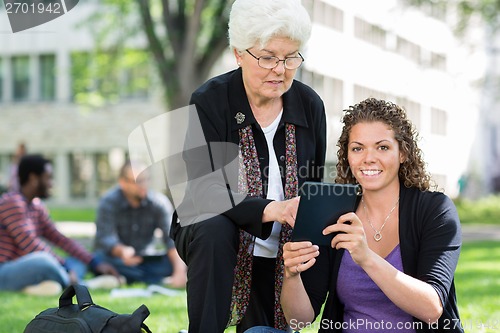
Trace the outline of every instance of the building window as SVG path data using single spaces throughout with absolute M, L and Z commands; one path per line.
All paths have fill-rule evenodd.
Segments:
M 71 60 L 72 98 L 76 103 L 85 104 L 91 104 L 95 106 L 117 102 L 119 95 L 119 86 L 117 60 L 117 56 L 110 53 L 95 53 L 91 54 L 87 52 L 75 52 L 71 54 Z
M 398 97 L 397 99 L 396 97 L 396 102 L 400 107 L 404 108 L 407 114 L 407 116 L 413 124 L 418 131 L 420 131 L 421 127 L 421 105 L 418 103 L 410 100 L 406 98 Z
M 341 116 L 344 107 L 343 94 L 343 83 L 341 80 L 329 77 L 325 77 L 324 84 L 324 92 L 323 97 L 325 105 L 326 110 L 332 115 Z
M 72 198 L 78 198 L 95 197 L 97 193 L 89 193 L 90 189 L 90 185 L 93 180 L 95 168 L 94 168 L 92 156 L 90 154 L 82 153 L 72 153 L 70 156 L 70 172 L 71 176 L 70 189 L 70 194 Z
M 355 37 L 382 48 L 386 48 L 386 31 L 380 27 L 372 24 L 360 18 L 356 17 L 354 25 L 354 31 Z
M 421 50 L 420 46 L 403 38 L 399 36 L 397 37 L 396 52 L 399 54 L 409 59 L 418 64 L 422 63 L 421 62 Z
M 446 135 L 447 133 L 447 113 L 443 110 L 435 108 L 431 108 L 431 133 L 433 134 L 442 135 Z
M 113 149 L 110 153 L 96 153 L 78 152 L 70 154 L 70 175 L 71 173 L 70 191 L 71 197 L 77 199 L 93 199 L 101 196 L 113 186 L 117 183 L 119 170 L 123 163 L 126 157 L 124 151 L 117 166 L 116 163 L 116 156 L 112 156 Z
M 313 22 L 324 25 L 325 23 L 325 4 L 323 1 L 316 0 L 313 4 L 313 13 L 312 18 Z
M 325 4 L 325 21 L 326 25 L 338 31 L 343 31 L 344 19 L 344 12 L 341 10 L 331 5 L 327 4 Z
M 343 92 L 343 83 L 341 80 L 323 75 L 318 73 L 303 69 L 301 72 L 300 81 L 312 87 L 324 101 L 326 111 L 331 115 L 341 115 L 344 107 Z
M 444 71 L 446 70 L 446 57 L 445 55 L 432 52 L 431 53 L 431 68 Z
M 302 66 L 297 74 L 296 78 L 302 82 L 303 83 L 312 87 L 313 83 L 313 72 L 308 70 L 303 66 Z
M 496 163 L 500 156 L 500 133 L 499 129 L 494 126 L 490 126 L 489 131 L 491 135 L 490 134 L 491 144 L 491 155 Z
M 325 89 L 324 80 L 324 75 L 314 72 L 312 72 L 312 88 L 317 92 L 319 96 L 323 99 L 323 98 L 325 94 L 324 87 Z
M 86 52 L 75 52 L 71 54 L 71 92 L 72 98 L 75 102 L 79 102 L 86 95 L 91 91 L 92 87 L 92 77 L 89 72 L 90 54 Z
M 433 174 L 435 173 L 431 174 L 431 179 L 436 185 L 438 190 L 440 190 L 444 189 L 447 185 L 447 176 L 443 174 Z
M 27 101 L 30 96 L 30 61 L 29 56 L 17 56 L 11 58 L 12 72 L 12 83 L 13 101 Z
M 3 67 L 3 60 L 4 59 L 0 58 L 0 103 L 3 99 L 3 92 L 4 86 L 3 82 L 4 78 Z
M 55 66 L 56 62 L 55 59 L 55 55 L 41 55 L 39 60 L 40 78 L 40 99 L 43 101 L 51 101 L 55 100 L 56 91 Z
M 148 97 L 149 93 L 151 78 L 150 72 L 151 73 L 148 53 L 142 50 L 130 50 L 126 52 L 125 60 L 121 70 L 121 77 L 122 81 L 120 95 L 122 98 L 133 99 L 144 99 Z
M 337 163 L 337 159 L 335 156 L 335 160 L 331 161 L 325 161 L 324 172 L 324 177 L 323 181 L 331 183 L 334 183 L 336 177 L 338 173 L 336 167 Z
M 313 16 L 314 12 L 314 0 L 302 0 L 302 4 L 309 14 L 311 18 L 312 21 L 314 22 Z
M 96 153 L 96 168 L 97 176 L 96 174 L 97 187 L 98 195 L 101 196 L 112 187 L 117 183 L 118 178 L 119 174 L 119 170 L 122 166 L 124 162 L 126 157 L 125 152 L 121 156 L 119 165 L 115 165 L 116 163 L 112 155 L 116 153 L 120 153 L 120 149 L 114 149 L 107 153 Z M 123 158 L 123 162 L 121 161 Z
M 354 88 L 354 99 L 355 103 L 358 103 L 366 99 L 371 97 L 384 100 L 387 100 L 388 95 L 385 93 L 363 86 L 359 85 L 355 85 Z
M 312 15 L 311 15 L 313 22 L 330 27 L 338 31 L 343 31 L 344 19 L 344 12 L 338 8 L 326 3 L 322 1 L 318 1 L 310 2 L 310 0 L 307 4 Z
M 420 6 L 421 10 L 425 13 L 440 21 L 446 22 L 447 10 L 447 2 L 445 1 L 425 1 L 422 6 Z
M 143 50 L 129 50 L 114 54 L 101 52 L 96 54 L 91 54 L 84 52 L 76 52 L 71 55 L 72 67 L 71 71 L 72 83 L 72 95 L 75 102 L 84 104 L 97 102 L 105 104 L 116 102 L 121 99 L 127 98 L 144 99 L 148 97 L 149 93 L 151 78 L 150 62 L 148 53 Z

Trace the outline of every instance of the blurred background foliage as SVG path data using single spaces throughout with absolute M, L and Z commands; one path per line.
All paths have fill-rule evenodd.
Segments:
M 165 103 L 171 109 L 177 108 L 186 104 L 192 91 L 205 81 L 210 71 L 228 45 L 227 34 L 227 26 L 232 0 L 179 0 L 175 1 L 163 0 L 102 0 L 99 9 L 81 22 L 80 26 L 90 30 L 96 41 L 96 55 L 99 59 L 93 68 L 80 67 L 76 70 L 84 74 L 81 78 L 80 88 L 89 88 L 89 94 L 81 93 L 77 99 L 81 104 L 99 105 L 103 103 L 113 103 L 117 94 L 117 73 L 123 68 L 131 70 L 138 60 L 140 66 L 147 65 L 147 58 L 158 72 L 159 81 L 162 86 Z M 127 45 L 141 35 L 146 35 L 145 53 L 148 57 L 144 58 L 127 50 Z M 97 78 L 102 86 L 92 87 Z M 82 58 L 79 63 L 85 65 L 87 60 Z M 109 85 L 105 82 L 114 82 Z

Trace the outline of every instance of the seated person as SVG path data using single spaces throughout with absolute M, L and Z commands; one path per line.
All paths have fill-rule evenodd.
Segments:
M 111 265 L 107 264 L 92 256 L 82 245 L 60 233 L 49 216 L 47 209 L 40 199 L 48 198 L 50 189 L 52 185 L 52 167 L 50 161 L 39 155 L 26 155 L 21 160 L 18 167 L 20 190 L 7 193 L 0 197 L 0 290 L 23 291 L 29 294 L 46 295 L 54 295 L 60 293 L 62 288 L 79 281 L 83 277 L 76 272 L 84 271 L 80 268 L 89 265 L 92 271 L 105 277 L 114 276 L 115 286 L 119 286 L 118 273 Z M 64 259 L 55 254 L 47 241 L 58 247 L 72 257 Z
M 448 196 L 438 191 L 426 169 L 423 153 L 418 146 L 418 133 L 402 108 L 391 102 L 369 98 L 345 110 L 342 120 L 344 124 L 338 143 L 337 183 L 358 183 L 362 188 L 362 197 L 355 211 L 341 216 L 336 222 L 323 230 L 324 235 L 336 233 L 329 246 L 318 246 L 307 241 L 284 244 L 285 271 L 281 302 L 286 317 L 292 329 L 309 326 L 318 328 L 318 332 L 400 332 L 411 333 L 434 332 L 463 333 L 463 327 L 449 323 L 460 323 L 454 280 L 461 247 L 460 221 L 454 204 Z M 245 333 L 267 333 L 284 332 L 268 328 L 254 327 Z M 312 323 L 321 314 L 321 319 Z
M 120 171 L 118 185 L 111 189 L 101 198 L 97 212 L 96 225 L 95 254 L 106 262 L 111 264 L 126 278 L 127 283 L 142 282 L 149 284 L 158 284 L 163 283 L 176 288 L 184 288 L 186 283 L 186 268 L 179 256 L 173 242 L 169 237 L 170 223 L 173 211 L 171 203 L 165 195 L 148 189 L 148 177 L 147 172 L 141 173 L 136 182 L 134 178 L 130 161 L 127 161 Z M 163 232 L 163 244 L 166 250 L 166 254 L 159 256 L 146 256 L 154 245 L 156 228 Z

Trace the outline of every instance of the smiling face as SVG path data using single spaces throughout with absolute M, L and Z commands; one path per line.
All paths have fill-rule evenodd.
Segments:
M 353 126 L 349 134 L 348 151 L 348 163 L 355 178 L 363 188 L 363 191 L 378 191 L 388 189 L 399 189 L 399 181 L 398 174 L 400 165 L 405 158 L 399 148 L 399 144 L 395 138 L 393 130 L 386 124 L 382 122 L 376 121 L 374 122 L 360 122 Z
M 243 81 L 248 98 L 251 103 L 257 104 L 261 104 L 280 97 L 291 87 L 297 69 L 290 70 L 285 68 L 282 61 L 273 69 L 269 69 L 261 68 L 258 64 L 258 60 L 253 57 L 248 52 L 239 52 L 235 50 L 235 56 L 238 63 L 242 68 Z M 254 47 L 247 49 L 256 57 L 275 56 L 282 60 L 288 57 L 295 57 L 299 56 L 299 43 L 291 40 L 289 38 L 275 37 L 268 42 L 264 48 Z

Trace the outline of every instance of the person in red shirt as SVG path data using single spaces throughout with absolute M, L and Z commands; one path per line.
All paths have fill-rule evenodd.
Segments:
M 80 244 L 60 233 L 51 219 L 47 209 L 41 200 L 49 197 L 49 192 L 52 185 L 52 167 L 51 162 L 40 155 L 25 155 L 19 163 L 18 172 L 20 187 L 20 191 L 7 193 L 0 197 L 0 290 L 22 291 L 32 294 L 47 294 L 51 295 L 60 293 L 63 287 L 79 282 L 77 273 L 79 265 L 89 265 L 90 269 L 97 274 L 116 276 L 117 282 L 120 276 L 114 267 L 95 258 Z M 65 259 L 56 254 L 48 242 L 66 252 L 70 257 Z

